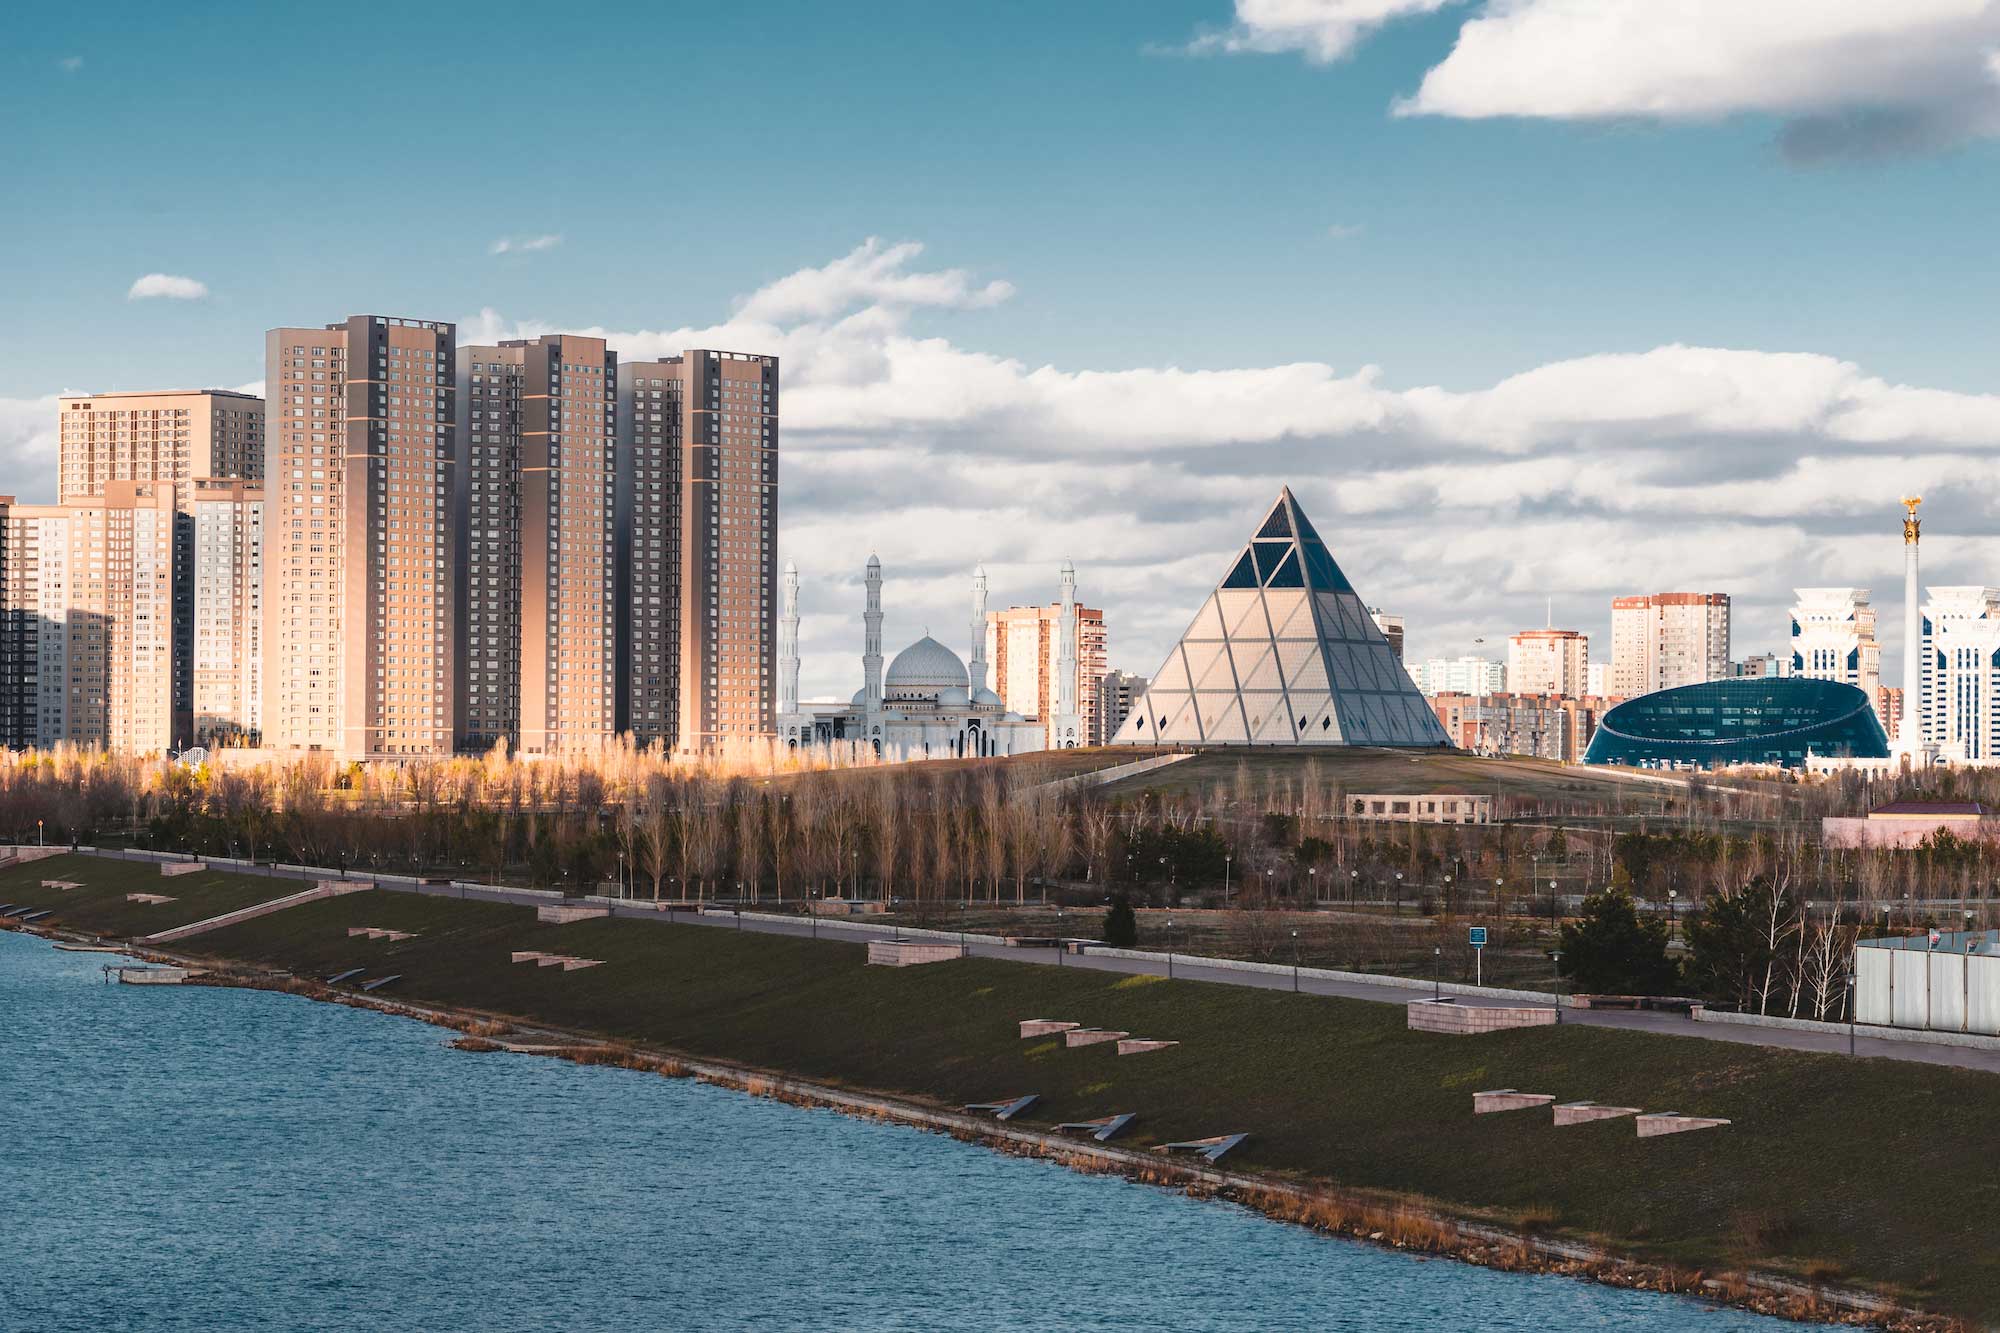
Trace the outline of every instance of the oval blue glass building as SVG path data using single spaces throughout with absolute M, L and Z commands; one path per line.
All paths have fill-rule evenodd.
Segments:
M 1667 689 L 1626 701 L 1605 713 L 1586 751 L 1584 763 L 1646 767 L 1710 767 L 1735 764 L 1802 766 L 1808 754 L 1830 757 L 1879 758 L 1888 756 L 1888 740 L 1865 692 L 1853 685 L 1818 678 L 1764 678 L 1719 680 Z

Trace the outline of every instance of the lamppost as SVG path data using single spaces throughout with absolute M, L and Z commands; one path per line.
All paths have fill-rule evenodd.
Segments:
M 1167 926 L 1167 945 L 1168 976 L 1171 980 L 1174 975 L 1174 920 L 1170 917 Z
M 1847 1015 L 1849 1020 L 1850 1038 L 1850 1056 L 1855 1056 L 1855 1026 L 1856 976 L 1851 970 L 1846 976 L 1845 981 L 1847 997 Z
M 1309 882 L 1309 890 L 1315 903 L 1319 901 L 1317 897 L 1317 887 L 1316 882 L 1317 866 L 1312 866 L 1308 868 Z
M 1350 895 L 1349 900 L 1351 906 L 1354 903 L 1358 894 L 1358 886 L 1359 870 L 1350 871 Z
M 1434 999 L 1441 1001 L 1441 945 L 1434 945 Z
M 1558 1026 L 1562 1021 L 1562 977 L 1560 969 L 1561 950 L 1552 950 L 1550 955 L 1555 967 L 1556 993 L 1555 1019 Z
M 1300 986 L 1300 970 L 1298 936 L 1297 928 L 1290 931 L 1294 957 L 1294 992 L 1298 993 Z
M 1677 935 L 1677 919 L 1676 910 L 1678 893 L 1676 889 L 1669 888 L 1667 892 L 1670 909 L 1670 928 L 1669 945 L 1673 942 Z
M 1230 870 L 1233 859 L 1232 855 L 1225 855 L 1225 909 L 1229 905 L 1230 897 Z
M 1551 930 L 1553 936 L 1558 929 L 1557 916 L 1557 891 L 1558 885 L 1556 880 L 1551 879 L 1548 884 L 1550 895 L 1551 919 Z
M 1442 876 L 1443 894 L 1443 914 L 1447 917 L 1451 915 L 1451 893 L 1452 877 L 1449 873 Z
M 1067 944 L 1063 934 L 1063 928 L 1065 913 L 1062 907 L 1058 905 L 1056 912 L 1058 923 L 1057 954 L 1057 963 L 1060 968 L 1063 964 L 1063 956 L 1067 951 Z
M 1403 872 L 1395 872 L 1395 900 L 1392 910 L 1392 915 L 1399 915 L 1402 898 L 1402 885 L 1404 877 Z

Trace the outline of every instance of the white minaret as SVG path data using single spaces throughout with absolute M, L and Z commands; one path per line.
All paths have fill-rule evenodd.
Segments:
M 779 689 L 777 711 L 781 716 L 798 712 L 799 654 L 799 577 L 796 562 L 788 559 L 785 567 L 779 641 Z
M 868 713 L 880 712 L 882 704 L 882 619 L 881 596 L 882 577 L 880 559 L 872 553 L 866 565 L 866 601 L 864 613 L 864 675 L 865 707 Z
M 1069 748 L 1082 744 L 1083 735 L 1078 714 L 1078 623 L 1075 597 L 1076 575 L 1073 563 L 1065 559 L 1061 571 L 1062 597 L 1058 630 L 1057 690 L 1050 739 L 1051 748 Z
M 988 579 L 982 563 L 976 567 L 972 585 L 971 648 L 968 670 L 970 681 L 970 692 L 975 696 L 986 687 L 988 665 L 985 658 L 985 646 L 987 611 Z
M 1919 602 L 1919 556 L 1920 522 L 1916 516 L 1922 497 L 1906 496 L 1901 499 L 1907 512 L 1903 527 L 1905 548 L 1903 699 L 1901 719 L 1893 748 L 1894 754 L 1907 757 L 1912 767 L 1927 762 L 1930 752 L 1923 733 L 1922 644 Z

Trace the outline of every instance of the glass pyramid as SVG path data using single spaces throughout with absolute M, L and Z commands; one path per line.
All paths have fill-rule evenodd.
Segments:
M 1448 736 L 1287 487 L 1133 707 L 1112 744 L 1340 746 L 1449 746 Z

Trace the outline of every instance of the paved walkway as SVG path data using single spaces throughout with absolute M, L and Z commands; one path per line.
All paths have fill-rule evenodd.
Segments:
M 1696 1022 L 1683 1015 L 1657 1012 L 1563 1009 L 1560 1021 L 1565 1024 L 1614 1028 L 1799 1051 L 1846 1054 L 1850 1042 L 1846 1034 Z M 613 917 L 761 933 L 862 942 L 895 935 L 895 927 L 852 920 L 770 919 L 729 914 L 704 915 L 690 910 L 661 911 L 648 904 L 610 904 L 593 898 L 592 905 L 607 905 Z M 1176 978 L 1266 989 L 1278 989 L 1403 1005 L 1429 992 L 1396 986 L 1294 974 L 1244 971 L 1207 965 L 1195 957 L 1175 956 L 1170 967 Z M 1058 949 L 1014 948 L 967 939 L 965 946 L 971 955 L 1030 965 L 1076 967 L 1115 973 L 1165 975 L 1169 964 L 1151 959 L 1068 954 Z M 1950 1066 L 2000 1073 L 2000 1050 L 1950 1046 L 1862 1035 L 1853 1044 L 1857 1055 Z M 551 901 L 546 895 L 506 888 L 380 883 L 382 889 L 534 907 Z M 317 879 L 317 872 L 290 872 L 259 866 L 256 873 L 285 878 Z M 1446 986 L 1445 994 L 1465 994 L 1469 989 Z M 356 871 L 355 879 L 372 878 Z

